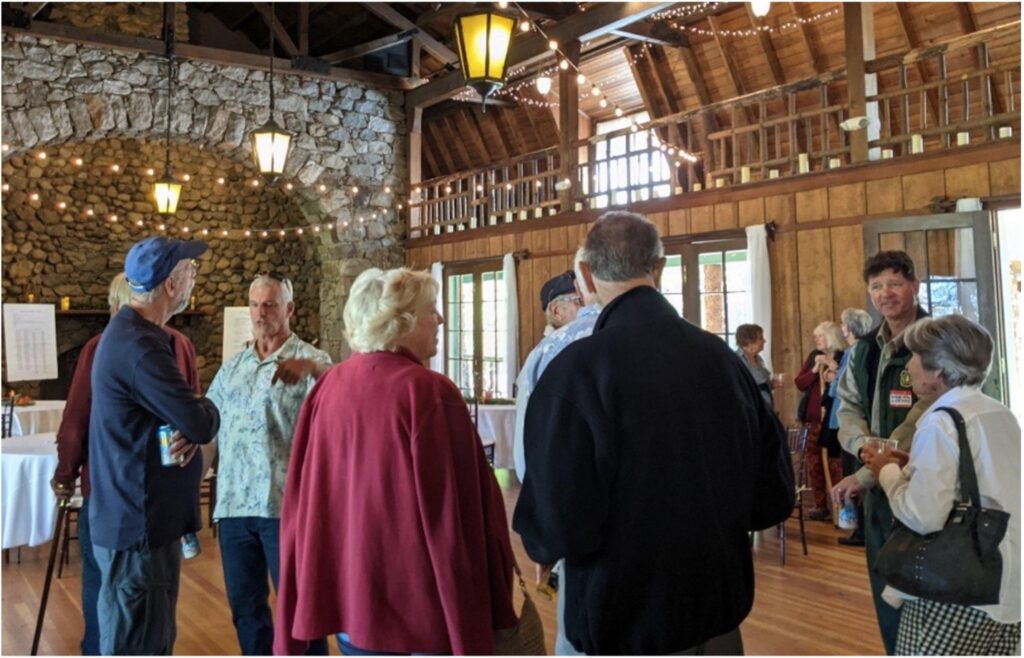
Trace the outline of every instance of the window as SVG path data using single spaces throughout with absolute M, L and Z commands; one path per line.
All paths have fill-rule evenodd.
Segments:
M 507 390 L 507 365 L 504 358 L 507 335 L 507 305 L 503 271 L 489 264 L 472 268 L 460 268 L 446 277 L 446 345 L 447 373 L 467 398 L 489 397 L 494 398 L 510 398 L 512 392 Z
M 646 129 L 632 133 L 618 136 L 595 144 L 592 163 L 593 194 L 592 207 L 601 208 L 654 198 L 667 197 L 671 194 L 672 171 L 666 156 L 660 151 L 656 150 L 659 144 Z M 597 134 L 605 134 L 629 127 L 633 121 L 643 123 L 649 120 L 647 113 L 643 112 L 632 116 L 599 123 L 597 127 Z
M 752 300 L 749 288 L 749 259 L 744 239 L 686 244 L 668 248 L 665 270 L 662 275 L 661 290 L 665 297 L 686 319 L 700 327 L 723 338 L 731 347 L 735 348 L 735 331 L 738 326 L 752 321 Z

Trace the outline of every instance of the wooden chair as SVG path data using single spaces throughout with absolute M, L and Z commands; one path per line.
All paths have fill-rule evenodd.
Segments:
M 812 490 L 807 486 L 806 469 L 806 446 L 810 430 L 810 424 L 805 424 L 801 427 L 787 429 L 787 441 L 793 465 L 795 486 L 795 496 L 794 507 L 799 523 L 803 553 L 806 557 L 808 553 L 804 523 L 804 514 L 803 503 L 804 493 Z M 786 552 L 786 534 L 785 521 L 778 525 L 780 541 L 780 563 L 785 566 Z

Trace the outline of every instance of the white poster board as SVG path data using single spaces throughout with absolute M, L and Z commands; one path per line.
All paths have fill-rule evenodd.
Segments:
M 244 350 L 253 339 L 249 307 L 224 307 L 224 328 L 222 350 L 222 363 L 227 362 L 232 356 Z
M 55 307 L 51 304 L 3 304 L 5 354 L 8 381 L 33 381 L 58 378 L 56 333 L 55 328 Z

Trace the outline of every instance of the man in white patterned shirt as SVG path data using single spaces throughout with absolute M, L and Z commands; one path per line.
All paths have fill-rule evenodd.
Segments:
M 219 453 L 217 502 L 213 518 L 219 523 L 219 536 L 226 591 L 243 655 L 272 655 L 273 640 L 272 614 L 268 602 L 267 572 L 277 588 L 279 557 L 279 520 L 293 435 L 302 402 L 317 380 L 331 365 L 330 357 L 291 332 L 289 322 L 294 310 L 292 283 L 287 278 L 274 272 L 257 276 L 249 288 L 249 304 L 254 343 L 230 359 L 219 370 L 207 394 L 221 412 L 221 423 L 216 443 Z M 310 655 L 327 655 L 326 640 L 310 644 Z

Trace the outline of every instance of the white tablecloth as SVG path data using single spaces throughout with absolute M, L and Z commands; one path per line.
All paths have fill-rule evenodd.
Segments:
M 57 464 L 56 433 L 47 433 L 6 438 L 0 441 L 2 473 L 2 499 L 0 503 L 0 523 L 2 527 L 2 548 L 6 549 L 23 545 L 36 546 L 52 539 L 56 517 L 56 499 L 49 485 Z
M 13 412 L 12 436 L 18 436 L 56 432 L 60 424 L 66 403 L 64 400 L 37 400 L 34 404 L 27 406 L 15 406 Z
M 513 452 L 513 445 L 516 413 L 514 405 L 488 405 L 480 404 L 478 408 L 478 432 L 484 441 L 495 440 L 495 453 L 494 466 L 497 468 L 514 469 Z

